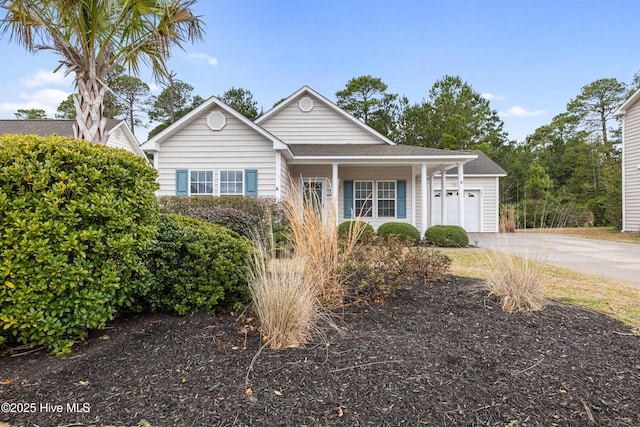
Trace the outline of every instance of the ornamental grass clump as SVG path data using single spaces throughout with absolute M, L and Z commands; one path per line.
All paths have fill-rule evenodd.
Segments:
M 315 293 L 314 285 L 310 280 L 309 276 L 304 274 L 304 259 L 297 257 L 276 258 L 271 250 L 266 247 L 263 240 L 256 240 L 256 244 L 250 260 L 249 288 L 252 298 L 252 310 L 259 320 L 262 336 L 266 346 L 273 348 L 298 347 L 309 341 L 314 334 L 322 335 L 322 325 L 330 320 L 318 303 Z
M 318 208 L 320 201 L 310 196 L 306 199 L 297 186 L 292 183 L 292 189 L 287 200 L 283 204 L 283 210 L 291 230 L 290 248 L 283 253 L 276 249 L 273 233 L 261 234 L 258 229 L 253 237 L 254 251 L 249 261 L 249 288 L 252 298 L 252 309 L 259 321 L 265 345 L 275 348 L 301 346 L 314 335 L 322 335 L 323 326 L 335 327 L 328 310 L 342 306 L 345 295 L 344 279 L 338 272 L 341 254 L 351 252 L 366 228 L 366 222 L 356 221 L 343 238 L 338 239 L 334 206 L 330 204 L 325 215 Z
M 487 254 L 488 275 L 487 286 L 490 293 L 498 297 L 504 310 L 511 312 L 516 311 L 531 311 L 543 309 L 545 304 L 544 289 L 544 277 L 545 263 L 554 244 L 554 238 L 549 239 L 550 246 L 544 246 L 541 242 L 538 247 L 529 245 L 526 231 L 520 239 L 524 241 L 523 245 L 510 245 L 508 235 L 499 236 L 497 246 Z M 550 213 L 545 206 L 544 215 L 551 227 L 542 227 L 546 233 L 554 233 L 554 229 L 564 226 L 572 211 L 572 205 L 567 205 L 561 209 L 557 209 Z
M 543 282 L 544 264 L 540 259 L 529 259 L 517 256 L 499 250 L 489 252 L 487 256 L 488 276 L 487 284 L 490 294 L 497 296 L 500 300 L 503 310 L 510 312 L 521 311 L 534 311 L 544 308 L 545 298 L 543 294 L 544 286 Z
M 282 206 L 289 224 L 294 254 L 302 259 L 304 278 L 312 283 L 315 295 L 321 305 L 327 308 L 336 308 L 342 306 L 345 293 L 338 271 L 340 259 L 340 251 L 350 251 L 363 231 L 365 226 L 351 228 L 351 234 L 355 239 L 348 236 L 345 240 L 339 241 L 336 223 L 335 204 L 329 202 L 324 216 L 321 207 L 321 201 L 317 199 L 316 192 L 311 192 L 305 196 L 296 184 L 292 182 L 290 194 Z

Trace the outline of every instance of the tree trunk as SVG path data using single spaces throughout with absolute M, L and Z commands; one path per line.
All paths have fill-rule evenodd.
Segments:
M 76 139 L 84 139 L 99 144 L 106 144 L 109 136 L 106 132 L 106 118 L 103 117 L 103 100 L 106 88 L 96 79 L 87 79 L 83 80 L 77 77 L 76 82 L 78 94 L 74 96 L 74 102 L 76 109 L 76 123 L 74 126 L 74 135 Z

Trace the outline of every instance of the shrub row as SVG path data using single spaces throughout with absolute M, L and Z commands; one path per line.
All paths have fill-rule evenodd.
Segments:
M 199 310 L 211 312 L 221 303 L 246 302 L 248 296 L 246 280 L 245 259 L 251 248 L 249 241 L 235 232 L 221 226 L 186 217 L 158 214 L 156 172 L 145 160 L 125 151 L 63 137 L 44 138 L 33 135 L 8 135 L 0 137 L 0 298 L 0 346 L 22 344 L 47 347 L 54 354 L 67 353 L 74 342 L 81 339 L 89 329 L 101 328 L 122 307 L 143 307 L 182 314 Z M 227 206 L 232 215 L 217 215 L 234 221 L 246 217 Z
M 469 241 L 467 233 L 462 227 L 453 225 L 435 225 L 426 230 L 425 235 L 425 241 L 440 247 L 463 247 L 468 245 Z M 385 240 L 393 237 L 404 243 L 411 245 L 419 245 L 421 238 L 419 230 L 411 224 L 398 222 L 389 222 L 378 226 L 377 235 Z M 338 226 L 338 236 L 342 239 L 352 233 L 359 221 L 354 220 L 352 221 L 345 221 Z M 370 224 L 365 224 L 363 233 L 361 234 L 360 241 L 369 242 L 376 234 L 373 228 Z
M 275 242 L 277 248 L 287 247 L 290 238 L 288 225 L 289 224 L 280 204 L 269 198 L 258 198 L 239 196 L 226 196 L 222 197 L 212 196 L 182 197 L 176 196 L 162 196 L 158 198 L 161 213 L 172 213 L 187 216 L 223 226 L 247 238 L 254 238 L 256 234 L 266 236 L 273 234 Z

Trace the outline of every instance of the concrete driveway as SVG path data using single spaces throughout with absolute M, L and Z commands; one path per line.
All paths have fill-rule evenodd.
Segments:
M 602 277 L 625 283 L 640 288 L 640 244 L 624 243 L 544 233 L 469 233 L 470 244 L 477 244 L 478 247 L 507 252 L 512 254 L 542 261 L 579 272 Z

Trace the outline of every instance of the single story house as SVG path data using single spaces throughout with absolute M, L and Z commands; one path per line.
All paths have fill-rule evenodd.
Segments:
M 622 231 L 640 232 L 640 90 L 638 90 L 625 101 L 613 115 L 622 119 Z
M 423 232 L 432 224 L 462 224 L 469 232 L 498 232 L 499 177 L 506 175 L 505 171 L 479 151 L 450 151 L 396 144 L 306 85 L 253 122 L 214 97 L 208 100 L 142 145 L 142 149 L 153 156 L 153 163 L 159 174 L 159 195 L 197 196 L 202 195 L 239 195 L 272 197 L 279 200 L 288 193 L 292 182 L 318 195 L 326 214 L 329 203 L 334 203 L 337 221 L 341 222 L 360 216 L 376 228 L 386 222 L 395 221 L 411 223 Z M 445 188 L 445 198 L 440 192 Z
M 73 126 L 76 121 L 72 119 L 45 119 L 23 120 L 10 120 L 0 120 L 0 134 L 33 134 L 41 136 L 47 136 L 54 135 L 74 137 Z M 109 137 L 106 145 L 111 147 L 124 149 L 133 153 L 141 157 L 146 157 L 137 140 L 124 120 L 108 119 L 106 126 Z

